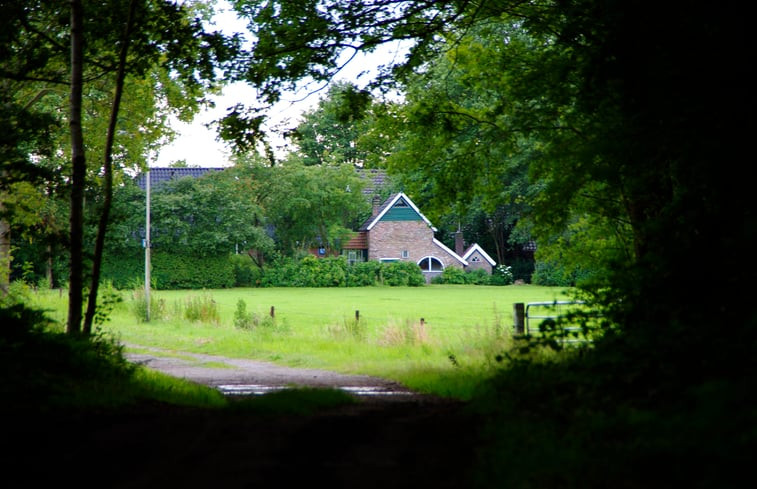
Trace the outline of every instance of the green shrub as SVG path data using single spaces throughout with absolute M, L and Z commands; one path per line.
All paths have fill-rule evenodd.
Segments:
M 337 257 L 317 258 L 309 254 L 301 260 L 295 275 L 294 279 L 297 286 L 308 287 L 335 287 L 345 284 L 347 263 L 343 257 Z
M 118 303 L 124 302 L 120 292 L 114 288 L 112 283 L 110 280 L 106 280 L 99 284 L 97 303 L 95 309 L 95 314 L 93 320 L 96 325 L 102 325 L 110 319 L 110 315 Z
M 395 286 L 420 286 L 425 284 L 425 278 L 419 266 L 413 262 L 408 262 L 400 261 L 382 264 L 382 277 L 384 285 Z
M 233 270 L 235 287 L 255 287 L 260 286 L 263 274 L 261 269 L 252 259 L 248 254 L 231 254 L 229 260 Z
M 36 286 L 38 290 L 43 291 L 49 290 L 52 288 L 52 284 L 50 280 L 47 276 L 38 279 L 37 282 Z
M 491 281 L 491 276 L 486 270 L 482 269 L 476 269 L 465 272 L 465 283 L 469 284 L 478 285 L 489 285 Z
M 489 285 L 491 281 L 491 276 L 485 269 L 477 269 L 468 271 L 464 271 L 456 267 L 447 267 L 441 274 L 432 278 L 432 283 L 437 284 L 462 284 L 485 285 Z
M 237 303 L 237 308 L 235 312 L 234 323 L 236 328 L 248 330 L 261 330 L 271 332 L 284 332 L 287 328 L 285 322 L 281 324 L 274 317 L 269 314 L 262 314 L 251 312 L 247 313 L 245 300 L 240 299 Z
M 261 285 L 267 287 L 285 287 L 294 286 L 294 282 L 293 278 L 296 273 L 298 265 L 296 261 L 290 258 L 283 257 L 279 257 L 274 260 L 264 267 L 263 275 L 261 281 Z
M 355 287 L 366 286 L 373 286 L 381 283 L 382 267 L 381 262 L 374 260 L 370 260 L 365 262 L 359 262 L 347 267 L 347 286 Z
M 462 269 L 455 267 L 450 266 L 444 269 L 441 275 L 442 283 L 451 284 L 463 284 L 467 283 L 466 278 L 466 273 Z
M 540 261 L 535 263 L 535 269 L 532 278 L 532 283 L 537 285 L 552 286 L 562 286 L 567 285 L 568 281 L 565 276 L 564 268 L 553 262 L 546 262 Z
M 535 285 L 574 287 L 578 282 L 592 278 L 593 274 L 590 270 L 582 269 L 569 268 L 559 263 L 552 261 L 547 262 L 536 262 L 532 281 Z
M 7 294 L 0 293 L 0 307 L 7 307 L 19 304 L 27 304 L 31 302 L 32 294 L 32 289 L 27 283 L 21 280 L 16 280 L 9 283 Z
M 236 328 L 243 329 L 252 329 L 253 325 L 253 314 L 246 312 L 246 302 L 242 299 L 237 300 L 236 310 L 234 316 L 234 324 Z

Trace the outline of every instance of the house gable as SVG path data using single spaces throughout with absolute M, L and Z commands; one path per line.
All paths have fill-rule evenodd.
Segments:
M 392 207 L 388 208 L 382 219 L 386 221 L 421 221 L 422 217 L 418 212 L 408 205 L 404 199 L 399 198 Z
M 349 250 L 365 244 L 367 253 L 366 258 L 383 261 L 411 261 L 419 264 L 437 262 L 441 268 L 437 271 L 431 268 L 423 272 L 429 277 L 434 273 L 440 273 L 443 268 L 449 266 L 465 267 L 469 263 L 434 237 L 436 229 L 406 194 L 400 192 L 391 196 L 380 206 L 375 205 L 374 215 L 365 222 L 357 235 L 353 237 L 344 249 Z M 363 235 L 367 238 L 363 242 Z
M 367 221 L 360 230 L 370 231 L 381 221 L 391 222 L 404 221 L 424 221 L 435 233 L 436 230 L 431 223 L 420 211 L 408 196 L 401 192 L 389 198 L 379 210 L 377 214 Z
M 465 261 L 470 261 L 476 257 L 480 257 L 487 261 L 491 267 L 495 266 L 496 262 L 477 244 L 474 244 L 466 251 L 462 257 Z

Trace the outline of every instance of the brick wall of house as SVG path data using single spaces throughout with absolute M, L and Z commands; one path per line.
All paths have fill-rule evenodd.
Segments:
M 462 264 L 433 243 L 433 231 L 424 221 L 387 221 L 381 220 L 371 230 L 368 237 L 369 243 L 369 254 L 368 259 L 375 260 L 390 258 L 417 263 L 423 257 L 431 256 L 440 260 L 445 267 L 450 266 L 462 268 Z M 408 251 L 408 258 L 402 258 L 402 250 Z

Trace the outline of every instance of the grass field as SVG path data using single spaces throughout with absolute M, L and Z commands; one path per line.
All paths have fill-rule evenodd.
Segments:
M 414 389 L 446 396 L 469 398 L 479 381 L 489 376 L 498 365 L 494 358 L 508 347 L 512 332 L 512 309 L 514 303 L 567 299 L 565 289 L 525 285 L 504 287 L 452 285 L 432 285 L 423 287 L 291 288 L 237 289 L 194 291 L 153 291 L 153 321 L 141 322 L 135 312 L 141 291 L 119 291 L 122 302 L 117 303 L 101 330 L 127 344 L 265 360 L 291 366 L 329 369 L 342 372 L 374 375 L 397 380 Z M 55 291 L 41 291 L 35 295 L 38 305 L 50 310 L 52 317 L 63 324 L 65 318 L 66 294 Z M 251 328 L 235 328 L 235 316 L 240 299 L 244 301 Z M 274 318 L 269 317 L 273 306 Z

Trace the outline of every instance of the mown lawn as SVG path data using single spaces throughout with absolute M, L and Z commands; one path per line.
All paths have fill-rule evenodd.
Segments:
M 271 361 L 286 365 L 330 369 L 346 373 L 369 374 L 397 380 L 415 389 L 452 397 L 469 398 L 479 381 L 491 375 L 498 364 L 494 358 L 508 347 L 512 331 L 512 309 L 514 303 L 567 299 L 565 289 L 527 285 L 511 286 L 430 285 L 422 287 L 293 288 L 233 289 L 196 291 L 152 291 L 153 302 L 152 321 L 140 322 L 135 311 L 141 291 L 118 291 L 123 301 L 116 305 L 102 331 L 114 335 L 124 344 L 160 347 L 172 350 L 198 352 Z M 47 291 L 37 293 L 37 299 L 61 323 L 65 318 L 65 294 Z M 240 299 L 244 302 L 253 327 L 244 329 L 235 326 L 235 316 Z M 191 311 L 205 318 L 195 321 L 188 319 Z M 275 319 L 269 318 L 273 306 Z M 359 321 L 354 320 L 359 310 Z

